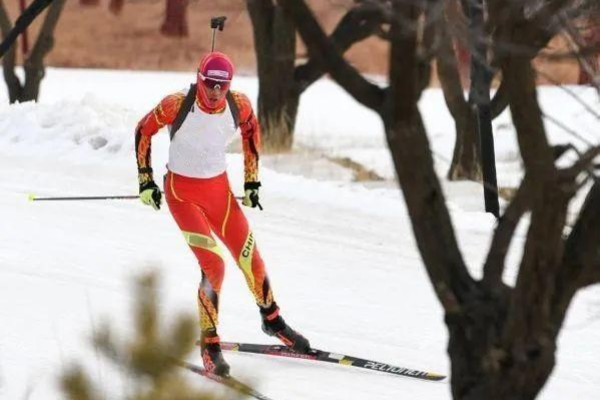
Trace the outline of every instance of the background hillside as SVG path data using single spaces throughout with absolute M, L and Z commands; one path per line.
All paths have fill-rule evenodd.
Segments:
M 183 39 L 166 37 L 160 34 L 159 30 L 164 18 L 165 0 L 127 0 L 121 14 L 115 15 L 108 10 L 108 0 L 101 0 L 98 6 L 81 6 L 78 0 L 68 0 L 56 31 L 56 45 L 47 59 L 47 65 L 60 67 L 186 71 L 194 68 L 202 54 L 210 50 L 211 34 L 209 23 L 211 16 L 226 15 L 228 19 L 225 31 L 219 34 L 217 48 L 231 55 L 236 63 L 238 71 L 248 74 L 255 74 L 255 60 L 251 25 L 244 0 L 191 0 L 188 11 L 189 37 Z M 383 41 L 373 38 L 355 45 L 347 55 L 357 68 L 368 73 L 385 74 L 387 70 L 386 45 Z M 324 27 L 331 31 L 339 19 L 352 3 L 352 0 L 309 0 L 310 5 Z M 562 83 L 576 83 L 578 75 L 578 65 L 574 62 L 549 63 L 538 59 L 536 65 L 544 74 L 540 78 L 540 83 L 547 83 L 547 76 Z M 18 1 L 9 1 L 7 6 L 14 21 L 18 13 Z M 565 45 L 561 38 L 556 38 L 551 44 L 549 51 L 564 49 Z M 303 56 L 304 50 L 299 45 L 299 55 Z M 435 76 L 431 84 L 436 85 Z

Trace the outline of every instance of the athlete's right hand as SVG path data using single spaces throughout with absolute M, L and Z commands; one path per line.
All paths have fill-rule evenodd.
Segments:
M 259 201 L 259 188 L 262 184 L 259 182 L 247 182 L 244 184 L 245 194 L 241 204 L 248 207 L 254 208 L 258 206 L 261 211 L 262 207 Z
M 156 185 L 154 181 L 149 181 L 140 185 L 140 199 L 144 204 L 152 206 L 155 210 L 159 210 L 161 205 L 162 195 L 160 188 Z

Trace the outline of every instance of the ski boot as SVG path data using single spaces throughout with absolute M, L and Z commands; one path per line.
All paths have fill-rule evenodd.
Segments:
M 260 307 L 260 311 L 262 318 L 262 328 L 263 332 L 270 336 L 276 337 L 287 346 L 297 353 L 308 353 L 310 350 L 310 344 L 308 340 L 289 326 L 279 314 L 279 309 L 275 302 L 271 306 L 264 308 Z
M 213 331 L 208 331 L 210 332 L 203 333 L 201 339 L 201 354 L 204 367 L 208 372 L 225 377 L 229 376 L 230 367 L 224 359 L 222 353 L 219 336 Z

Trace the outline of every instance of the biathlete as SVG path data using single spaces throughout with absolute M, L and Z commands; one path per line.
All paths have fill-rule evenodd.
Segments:
M 140 197 L 143 203 L 159 209 L 162 198 L 160 189 L 154 181 L 151 165 L 151 137 L 167 125 L 172 135 L 164 187 L 165 198 L 172 216 L 182 232 L 189 247 L 197 258 L 202 274 L 197 297 L 200 317 L 202 359 L 206 370 L 227 377 L 230 367 L 223 358 L 217 331 L 218 323 L 219 298 L 225 267 L 222 253 L 213 236 L 217 236 L 225 245 L 236 261 L 259 308 L 264 333 L 277 338 L 297 352 L 309 352 L 309 341 L 286 324 L 275 301 L 263 261 L 248 223 L 230 188 L 226 170 L 226 146 L 238 131 L 241 133 L 244 159 L 244 196 L 242 204 L 253 208 L 260 205 L 258 170 L 260 139 L 260 128 L 249 100 L 243 93 L 229 90 L 234 71 L 232 61 L 224 53 L 212 52 L 203 57 L 198 68 L 196 83 L 188 90 L 168 95 L 138 123 L 135 133 L 135 146 L 137 159 Z

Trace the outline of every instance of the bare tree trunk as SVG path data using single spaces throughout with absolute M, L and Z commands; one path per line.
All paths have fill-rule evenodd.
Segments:
M 326 73 L 318 57 L 309 57 L 306 63 L 294 67 L 295 55 L 295 28 L 292 20 L 283 15 L 281 6 L 270 0 L 247 0 L 247 6 L 252 20 L 256 53 L 258 64 L 260 92 L 258 100 L 259 118 L 265 139 L 264 146 L 269 151 L 285 151 L 291 149 L 299 99 L 303 91 Z M 354 44 L 375 34 L 383 34 L 381 26 L 389 22 L 389 4 L 382 2 L 359 2 L 344 15 L 330 36 L 330 40 L 336 45 L 336 49 L 343 53 Z M 430 29 L 424 35 L 426 40 L 432 40 Z M 426 84 L 425 79 L 421 84 Z
M 294 68 L 296 45 L 296 33 L 294 24 L 284 15 L 280 6 L 275 4 L 270 0 L 247 0 L 247 6 L 252 22 L 259 80 L 258 115 L 264 140 L 263 147 L 267 152 L 289 151 L 292 147 L 300 93 L 294 77 Z
M 49 9 L 35 44 L 29 56 L 24 62 L 25 78 L 25 83 L 20 101 L 26 101 L 37 100 L 39 95 L 39 90 L 41 82 L 45 75 L 45 67 L 43 62 L 45 57 L 51 50 L 54 45 L 54 32 L 66 0 L 55 0 Z
M 22 34 L 22 50 L 23 58 L 25 58 L 29 51 L 29 43 L 27 30 L 24 30 Z M 26 0 L 19 0 L 19 3 L 21 14 L 23 14 L 26 8 Z
M 24 84 L 19 80 L 14 71 L 15 65 L 15 46 L 11 47 L 3 59 L 3 67 L 4 75 L 9 91 L 9 101 L 12 103 L 17 101 L 22 102 L 26 101 L 37 100 L 39 93 L 40 84 L 45 74 L 44 58 L 54 45 L 54 39 L 53 34 L 66 0 L 54 0 L 50 6 L 47 13 L 34 46 L 32 50 L 24 61 L 25 79 Z M 5 38 L 12 28 L 8 16 L 1 0 L 0 1 L 0 28 Z
M 449 171 L 447 177 L 450 181 L 467 180 L 481 182 L 483 178 L 482 172 L 479 139 L 476 131 L 475 122 L 475 118 L 470 111 L 459 115 L 454 118 L 456 131 L 457 132 L 453 155 Z
M 187 9 L 189 4 L 189 0 L 166 0 L 165 19 L 160 30 L 163 35 L 175 37 L 187 37 L 189 34 L 187 20 Z
M 4 79 L 8 88 L 9 102 L 13 103 L 19 100 L 21 96 L 22 88 L 21 82 L 15 73 L 16 57 L 16 46 L 12 45 L 2 59 L 2 62 Z M 11 30 L 12 26 L 7 12 L 2 1 L 0 0 L 0 30 L 1 28 L 3 38 L 6 38 Z
M 470 274 L 460 252 L 442 190 L 434 169 L 429 143 L 417 104 L 422 90 L 423 75 L 426 71 L 422 55 L 432 49 L 420 48 L 418 36 L 421 12 L 418 2 L 394 1 L 390 35 L 391 45 L 389 87 L 384 89 L 371 84 L 348 64 L 322 31 L 303 0 L 281 0 L 281 4 L 295 21 L 310 54 L 325 66 L 334 80 L 359 102 L 379 113 L 383 119 L 387 139 L 421 256 L 434 290 L 445 311 L 445 319 L 449 332 L 448 352 L 452 363 L 452 395 L 455 400 L 534 400 L 543 387 L 554 367 L 557 338 L 569 304 L 578 289 L 600 281 L 600 183 L 596 180 L 571 233 L 565 240 L 564 231 L 568 202 L 578 190 L 578 176 L 600 152 L 600 147 L 592 149 L 573 166 L 566 170 L 557 170 L 546 135 L 537 98 L 534 73 L 530 64 L 531 55 L 503 53 L 498 59 L 503 73 L 503 81 L 491 114 L 497 115 L 507 101 L 510 106 L 526 171 L 525 178 L 515 198 L 499 221 L 485 265 L 483 280 L 475 280 Z M 496 32 L 498 43 L 512 43 L 518 48 L 538 41 L 543 18 L 528 24 L 518 7 L 504 6 L 502 19 Z M 517 225 L 526 212 L 530 212 L 531 218 L 516 285 L 513 289 L 501 282 L 507 254 Z M 462 98 L 449 104 L 455 107 L 465 107 L 463 93 L 455 89 L 447 93 Z M 548 9 L 549 16 L 558 11 Z
M 445 21 L 442 17 L 439 22 L 439 37 L 437 62 L 438 74 L 442 87 L 446 103 L 455 122 L 456 136 L 456 141 L 450 168 L 447 175 L 449 180 L 465 180 L 482 181 L 482 172 L 479 141 L 475 125 L 475 116 L 465 98 L 457 61 L 456 55 L 452 45 L 452 40 Z
M 111 0 L 109 5 L 109 9 L 113 14 L 118 15 L 121 13 L 124 7 L 124 0 Z

